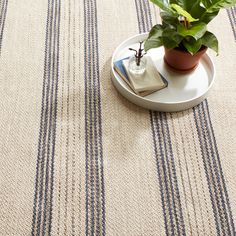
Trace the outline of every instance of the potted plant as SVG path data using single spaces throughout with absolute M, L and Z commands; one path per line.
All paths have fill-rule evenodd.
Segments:
M 155 4 L 163 11 L 160 14 L 162 21 L 163 22 L 152 27 L 146 40 L 144 46 L 146 52 L 150 49 L 164 46 L 165 50 L 165 54 L 164 59 L 167 64 L 173 68 L 182 71 L 188 71 L 194 69 L 197 65 L 202 55 L 206 52 L 207 48 L 213 49 L 218 54 L 218 41 L 215 35 L 207 30 L 208 23 L 219 13 L 220 9 L 231 7 L 236 4 L 236 0 L 150 0 Z

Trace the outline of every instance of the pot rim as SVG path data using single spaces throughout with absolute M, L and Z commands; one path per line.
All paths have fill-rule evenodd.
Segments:
M 164 47 L 166 51 L 167 49 L 169 51 L 173 50 L 178 51 L 183 53 L 192 55 L 193 56 L 205 50 L 205 51 L 209 48 L 206 46 L 202 45 L 202 47 L 198 50 L 200 51 L 198 51 L 194 54 L 193 55 L 189 52 L 180 48 L 181 47 L 169 48 Z

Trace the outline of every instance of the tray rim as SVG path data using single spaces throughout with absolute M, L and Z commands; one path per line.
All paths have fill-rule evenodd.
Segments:
M 118 91 L 125 97 L 130 101 L 136 104 L 145 108 L 160 111 L 179 111 L 187 109 L 193 107 L 197 105 L 203 101 L 213 85 L 214 84 L 216 71 L 215 70 L 215 66 L 210 56 L 206 53 L 203 56 L 200 60 L 205 62 L 205 64 L 209 64 L 209 68 L 211 72 L 212 76 L 212 78 L 209 85 L 205 92 L 192 98 L 186 100 L 173 102 L 163 102 L 156 100 L 152 100 L 146 97 L 142 97 L 134 93 L 128 86 L 125 86 L 121 83 L 125 83 L 115 71 L 113 62 L 114 62 L 116 56 L 122 48 L 121 47 L 128 43 L 130 41 L 134 41 L 134 43 L 144 39 L 148 37 L 148 32 L 144 32 L 146 33 L 137 34 L 130 37 L 123 41 L 117 46 L 112 55 L 111 64 L 111 71 L 112 79 L 113 83 Z M 157 105 L 166 106 L 170 106 L 170 108 L 171 109 L 159 109 L 153 108 L 152 104 Z M 175 109 L 171 108 L 171 106 L 175 106 L 174 105 L 183 107 L 179 109 L 177 108 Z M 147 103 L 145 104 L 150 103 L 150 106 L 146 106 L 141 104 L 142 102 Z M 131 95 L 133 98 L 132 100 L 130 97 Z M 125 93 L 129 93 L 129 96 L 126 94 Z M 118 83 L 119 85 L 116 84 Z

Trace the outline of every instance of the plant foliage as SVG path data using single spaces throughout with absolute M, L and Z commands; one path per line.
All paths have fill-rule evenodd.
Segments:
M 163 46 L 167 48 L 175 48 L 179 47 L 193 54 L 199 51 L 199 50 L 203 45 L 212 49 L 218 54 L 218 41 L 215 35 L 207 30 L 207 24 L 215 17 L 216 17 L 220 10 L 226 8 L 236 5 L 236 0 L 150 0 L 164 11 L 161 12 L 162 24 L 158 24 L 154 26 L 151 30 L 147 39 L 144 46 L 146 51 L 152 48 Z

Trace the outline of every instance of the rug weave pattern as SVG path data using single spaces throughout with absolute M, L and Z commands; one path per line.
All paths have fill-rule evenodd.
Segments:
M 116 46 L 125 39 L 135 34 L 149 31 L 152 25 L 160 21 L 158 8 L 146 0 L 111 1 L 107 0 L 40 0 L 28 1 L 0 0 L 0 171 L 0 235 L 135 235 L 235 235 L 236 200 L 236 183 L 235 179 L 236 159 L 236 102 L 235 68 L 236 64 L 236 7 L 221 12 L 208 28 L 216 34 L 220 42 L 220 54 L 217 58 L 212 52 L 208 52 L 213 58 L 216 68 L 216 80 L 208 99 L 194 108 L 179 113 L 162 113 L 143 109 L 132 104 L 121 96 L 112 85 L 110 74 L 110 66 L 111 56 Z

